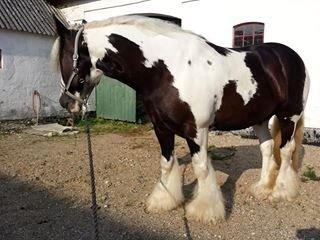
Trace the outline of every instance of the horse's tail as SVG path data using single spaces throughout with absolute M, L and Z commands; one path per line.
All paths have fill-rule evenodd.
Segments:
M 293 169 L 297 172 L 301 166 L 302 160 L 300 156 L 301 145 L 303 140 L 304 134 L 304 119 L 303 114 L 298 121 L 295 129 L 294 136 L 295 144 L 295 148 L 292 155 L 292 165 Z M 278 118 L 275 115 L 274 118 L 271 130 L 271 134 L 273 138 L 274 142 L 274 156 L 275 160 L 279 167 L 281 164 L 280 150 L 281 140 L 281 131 Z

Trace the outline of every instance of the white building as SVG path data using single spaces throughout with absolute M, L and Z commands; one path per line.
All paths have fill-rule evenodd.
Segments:
M 33 108 L 37 111 L 38 97 L 37 93 L 40 93 L 41 104 L 39 113 L 41 117 L 55 116 L 65 114 L 58 101 L 60 92 L 59 85 L 60 75 L 53 71 L 50 62 L 50 53 L 55 37 L 55 28 L 52 16 L 53 12 L 58 13 L 55 9 L 42 0 L 21 0 L 17 1 L 1 0 L 0 3 L 0 120 L 22 119 L 36 117 Z M 33 105 L 33 96 L 35 92 L 34 101 Z
M 320 10 L 320 1 L 310 0 L 273 0 L 265 1 L 245 0 L 241 1 L 231 0 L 216 1 L 212 0 L 116 0 L 84 1 L 69 1 L 69 4 L 60 4 L 64 1 L 55 0 L 50 2 L 59 6 L 70 24 L 80 22 L 84 19 L 88 21 L 100 20 L 119 15 L 137 13 L 159 13 L 174 16 L 182 19 L 182 24 L 183 28 L 191 30 L 205 37 L 210 41 L 218 45 L 226 47 L 232 47 L 234 42 L 234 26 L 242 23 L 253 22 L 264 23 L 264 32 L 263 36 L 264 42 L 279 42 L 289 46 L 295 50 L 304 60 L 309 72 L 311 80 L 311 88 L 309 98 L 305 115 L 306 119 L 306 126 L 312 128 L 320 128 L 320 102 L 316 99 L 320 91 L 320 61 L 318 54 L 317 48 L 320 42 L 320 18 L 317 17 Z

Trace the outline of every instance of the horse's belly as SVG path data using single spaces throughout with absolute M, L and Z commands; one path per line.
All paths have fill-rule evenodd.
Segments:
M 264 99 L 257 97 L 249 101 L 248 104 L 243 105 L 243 101 L 238 98 L 228 99 L 222 102 L 222 104 L 219 110 L 215 112 L 214 120 L 210 128 L 216 130 L 222 130 L 226 131 L 231 130 L 237 130 L 246 128 L 254 125 L 259 124 L 271 118 L 277 105 L 270 99 Z
M 253 119 L 255 118 L 250 117 L 250 114 L 242 109 L 241 110 L 240 108 L 238 112 L 222 113 L 216 113 L 214 120 L 212 125 L 210 125 L 210 129 L 217 130 L 226 131 L 233 130 L 237 130 L 246 128 L 262 122 L 266 119 L 264 118 L 259 118 Z

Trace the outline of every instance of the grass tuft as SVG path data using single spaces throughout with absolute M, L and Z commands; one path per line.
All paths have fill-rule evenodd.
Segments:
M 111 133 L 139 133 L 145 130 L 149 130 L 151 125 L 147 124 L 139 124 L 127 122 L 112 120 L 108 120 L 101 118 L 91 118 L 87 121 L 89 121 L 92 132 L 96 134 Z M 75 122 L 75 126 L 81 131 L 83 131 L 85 126 L 85 121 L 81 119 L 80 119 Z
M 313 167 L 311 166 L 306 166 L 306 168 L 303 173 L 302 176 L 302 181 L 304 182 L 311 181 L 309 180 L 314 181 L 319 181 L 319 177 L 317 176 L 315 171 Z

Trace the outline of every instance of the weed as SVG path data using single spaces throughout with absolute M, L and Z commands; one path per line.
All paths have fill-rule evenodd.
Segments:
M 311 180 L 312 181 L 319 181 L 319 177 L 317 176 L 315 171 L 313 167 L 311 166 L 306 166 L 306 168 L 303 173 L 302 176 L 302 181 L 306 182 L 307 181 Z

